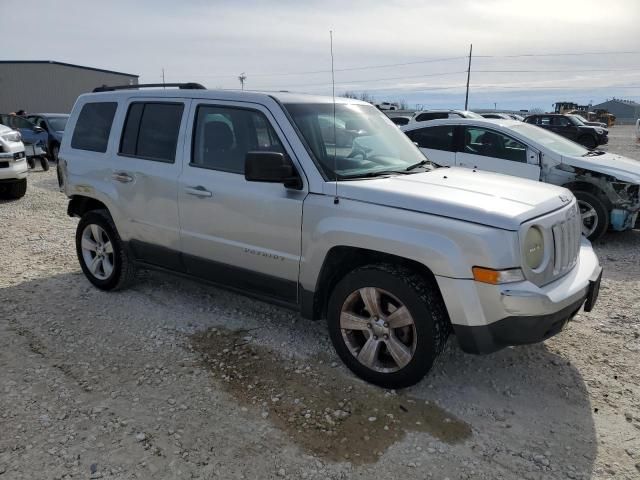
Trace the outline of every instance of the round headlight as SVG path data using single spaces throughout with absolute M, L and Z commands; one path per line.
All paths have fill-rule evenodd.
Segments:
M 525 237 L 523 250 L 526 266 L 532 270 L 536 270 L 542 265 L 544 258 L 544 238 L 541 230 L 537 227 L 531 227 L 527 232 Z

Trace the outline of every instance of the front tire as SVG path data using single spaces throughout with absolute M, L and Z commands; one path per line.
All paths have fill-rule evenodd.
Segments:
M 592 242 L 599 239 L 608 230 L 609 222 L 609 211 L 604 202 L 597 196 L 592 193 L 584 191 L 576 191 L 574 194 L 578 202 L 583 224 L 582 232 Z
M 48 171 L 50 166 L 49 163 L 48 159 L 44 156 L 40 157 L 40 163 L 43 170 L 44 171 Z
M 446 343 L 450 328 L 447 312 L 437 287 L 407 268 L 389 264 L 375 264 L 361 267 L 347 274 L 335 287 L 330 297 L 328 307 L 328 324 L 330 336 L 335 349 L 342 360 L 357 376 L 371 383 L 391 389 L 408 387 L 420 381 L 428 372 Z
M 78 224 L 76 235 L 76 246 L 78 258 L 84 274 L 93 285 L 102 290 L 118 290 L 126 288 L 133 280 L 135 276 L 135 267 L 124 244 L 118 234 L 114 223 L 109 214 L 106 210 L 94 210 L 85 214 Z
M 27 189 L 27 179 L 25 178 L 11 183 L 0 185 L 0 198 L 5 199 L 19 199 L 25 196 Z

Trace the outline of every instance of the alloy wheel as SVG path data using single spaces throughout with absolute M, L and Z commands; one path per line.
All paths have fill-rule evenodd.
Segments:
M 397 297 L 382 289 L 374 287 L 365 287 L 352 292 L 343 303 L 340 315 L 340 326 L 344 342 L 351 353 L 361 364 L 377 372 L 388 373 L 397 371 L 405 367 L 411 360 L 415 353 L 417 342 L 415 322 L 409 310 Z
M 582 220 L 582 232 L 585 237 L 589 237 L 597 229 L 598 225 L 598 217 L 596 209 L 592 205 L 588 203 L 583 200 L 578 200 L 578 207 L 579 207 Z
M 114 268 L 114 256 L 113 245 L 109 237 L 104 229 L 98 225 L 94 224 L 90 224 L 85 227 L 82 233 L 81 247 L 82 255 L 85 264 L 92 275 L 99 280 L 105 280 L 109 278 L 113 272 Z

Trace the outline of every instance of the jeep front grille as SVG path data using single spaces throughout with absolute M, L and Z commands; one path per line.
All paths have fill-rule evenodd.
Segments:
M 552 228 L 554 243 L 554 277 L 560 276 L 571 270 L 576 264 L 579 253 L 582 233 L 582 220 L 577 208 L 573 208 L 567 219 L 555 224 Z

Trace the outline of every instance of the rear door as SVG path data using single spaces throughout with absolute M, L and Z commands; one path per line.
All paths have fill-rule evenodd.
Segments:
M 455 165 L 455 154 L 454 141 L 456 125 L 438 125 L 412 130 L 405 132 L 408 137 L 416 144 L 429 160 L 438 165 L 443 166 L 451 166 Z
M 457 166 L 468 168 L 472 168 L 511 175 L 539 181 L 541 172 L 539 164 L 539 156 L 538 152 L 512 137 L 495 130 L 484 127 L 474 126 L 465 126 L 462 141 L 462 148 L 455 154 Z
M 182 147 L 187 115 L 191 101 L 180 98 L 145 98 L 135 97 L 126 102 L 116 125 L 116 132 L 122 133 L 115 136 L 113 148 L 116 152 L 110 166 L 110 179 L 118 197 L 118 202 L 123 210 L 122 227 L 137 258 L 152 264 L 179 270 L 179 232 L 177 194 L 178 177 L 182 167 Z

